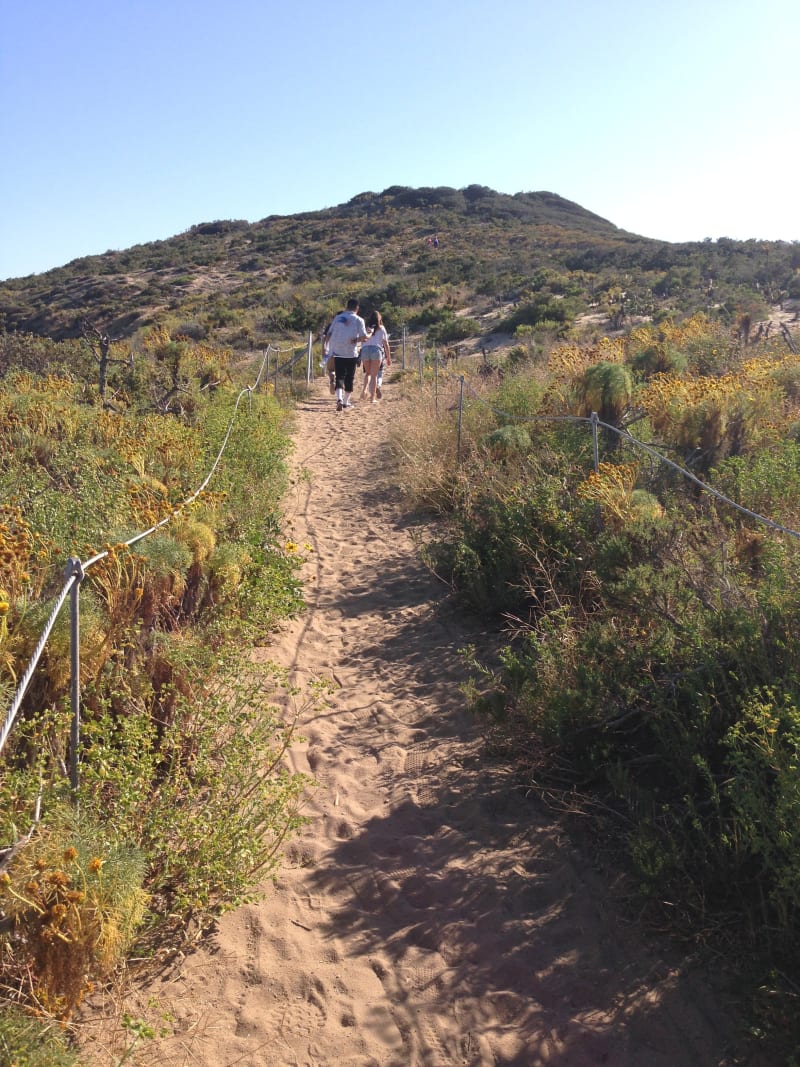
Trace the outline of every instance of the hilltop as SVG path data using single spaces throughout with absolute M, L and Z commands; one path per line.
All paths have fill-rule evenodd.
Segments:
M 289 216 L 271 215 L 257 222 L 222 220 L 201 223 L 172 238 L 82 258 L 44 273 L 0 283 L 0 327 L 60 339 L 80 336 L 85 319 L 102 325 L 114 338 L 130 338 L 143 328 L 159 322 L 188 336 L 248 349 L 271 339 L 315 332 L 340 305 L 344 294 L 357 293 L 364 307 L 379 306 L 393 332 L 403 324 L 445 344 L 506 327 L 547 322 L 563 330 L 578 315 L 592 309 L 622 322 L 626 316 L 709 310 L 732 318 L 743 311 L 759 318 L 768 306 L 800 298 L 800 246 L 796 243 L 721 240 L 673 244 L 636 235 L 551 192 L 501 193 L 473 184 L 463 189 L 391 187 L 380 193 L 364 192 L 343 205 Z

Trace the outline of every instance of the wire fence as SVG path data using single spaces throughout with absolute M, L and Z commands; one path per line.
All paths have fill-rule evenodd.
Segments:
M 665 456 L 654 447 L 636 438 L 627 430 L 602 421 L 594 411 L 590 416 L 518 415 L 498 409 L 472 387 L 464 375 L 454 375 L 442 370 L 435 348 L 429 358 L 420 348 L 418 356 L 418 368 L 421 381 L 427 365 L 431 368 L 434 391 L 434 404 L 437 415 L 439 408 L 439 383 L 456 384 L 458 388 L 457 411 L 457 460 L 461 463 L 463 420 L 465 405 L 465 392 L 478 404 L 490 411 L 495 418 L 516 424 L 555 423 L 565 423 L 590 427 L 592 434 L 595 473 L 599 470 L 599 429 L 615 435 L 620 441 L 629 447 L 649 455 L 659 463 L 673 470 L 702 491 L 729 507 L 757 522 L 775 531 L 800 541 L 800 532 L 756 512 L 735 501 L 701 479 L 684 467 Z
M 298 371 L 308 384 L 313 380 L 314 375 L 313 358 L 313 335 L 309 333 L 307 343 L 302 346 L 295 346 L 283 349 L 271 346 L 266 350 L 266 363 L 264 369 L 265 380 L 271 383 L 277 396 L 280 377 L 288 378 L 291 385 L 295 383 Z
M 599 430 L 616 435 L 625 445 L 650 456 L 725 505 L 775 531 L 800 540 L 799 532 L 741 505 L 662 454 L 653 446 L 639 440 L 628 431 L 601 421 L 594 411 L 590 416 L 518 415 L 498 409 L 477 392 L 463 374 L 454 374 L 449 371 L 450 360 L 441 360 L 435 347 L 430 354 L 419 342 L 411 346 L 404 329 L 402 336 L 390 342 L 392 360 L 405 370 L 413 369 L 420 385 L 425 383 L 427 374 L 432 376 L 435 408 L 438 416 L 441 386 L 457 388 L 457 461 L 461 463 L 463 420 L 467 400 L 484 407 L 497 419 L 509 423 L 559 423 L 585 426 L 591 430 L 595 472 L 599 469 Z M 79 589 L 87 571 L 110 553 L 105 549 L 85 561 L 70 557 L 64 576 L 64 584 L 56 597 L 51 614 L 17 687 L 0 730 L 0 754 L 4 747 L 59 614 L 68 597 L 71 605 L 70 640 L 70 696 L 72 712 L 69 777 L 73 789 L 77 789 L 80 745 L 80 658 Z M 292 381 L 299 369 L 309 385 L 316 376 L 313 361 L 313 336 L 309 333 L 307 345 L 281 349 L 270 345 L 263 353 L 255 382 L 239 391 L 222 443 L 207 475 L 199 487 L 166 517 L 121 543 L 126 547 L 131 547 L 170 523 L 174 517 L 194 502 L 207 487 L 217 470 L 229 441 L 241 404 L 255 392 L 262 383 L 272 383 L 276 392 L 280 376 L 289 376 Z
M 63 587 L 57 595 L 48 621 L 40 637 L 33 654 L 21 677 L 0 728 L 0 754 L 3 749 L 19 713 L 23 701 L 57 619 L 68 597 L 71 602 L 70 641 L 70 694 L 72 714 L 70 749 L 70 779 L 73 789 L 77 789 L 80 742 L 80 641 L 79 588 L 88 570 L 110 554 L 106 548 L 85 561 L 73 557 L 68 560 Z M 222 442 L 207 475 L 195 491 L 178 505 L 172 508 L 169 515 L 121 543 L 124 547 L 131 547 L 169 524 L 204 492 L 218 468 L 228 444 L 241 406 L 246 397 L 250 402 L 253 394 L 267 378 L 269 365 L 274 358 L 275 374 L 286 372 L 288 366 L 305 359 L 309 368 L 308 355 L 311 350 L 311 338 L 309 344 L 300 351 L 291 348 L 292 357 L 280 367 L 280 356 L 288 351 L 268 346 L 263 353 L 255 381 L 241 390 L 237 396 Z

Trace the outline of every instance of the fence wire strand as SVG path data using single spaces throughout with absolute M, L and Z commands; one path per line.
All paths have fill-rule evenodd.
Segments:
M 62 607 L 73 586 L 91 566 L 108 556 L 109 549 L 100 552 L 81 564 L 76 573 L 71 575 L 58 595 L 49 619 L 35 650 L 17 687 L 7 712 L 0 735 L 0 754 L 15 721 L 31 680 Z M 171 513 L 156 524 L 121 543 L 127 547 L 132 546 L 171 522 L 176 515 L 195 500 L 205 490 L 218 467 L 231 435 L 240 404 L 244 396 L 251 398 L 260 381 L 272 347 L 268 346 L 265 352 L 254 384 L 241 390 L 237 397 L 223 440 L 215 459 L 204 481 L 189 497 L 172 509 Z
M 41 636 L 31 659 L 18 686 L 7 713 L 0 736 L 0 753 L 3 748 L 18 713 L 20 706 L 56 621 L 59 612 L 77 579 L 77 575 L 73 574 L 67 581 L 59 594 L 46 626 Z
M 800 540 L 800 532 L 783 525 L 736 502 L 662 454 L 655 448 L 633 437 L 629 432 L 594 418 L 579 416 L 522 416 L 500 410 L 481 396 L 463 376 L 456 376 L 440 369 L 440 360 L 434 355 L 437 372 L 437 382 L 459 382 L 466 386 L 467 392 L 497 418 L 522 423 L 553 423 L 586 424 L 604 429 L 616 435 L 628 446 L 639 449 L 674 470 L 705 492 L 742 514 L 778 532 Z M 170 523 L 178 513 L 198 498 L 208 485 L 217 469 L 228 443 L 242 399 L 247 395 L 249 403 L 260 383 L 271 354 L 293 353 L 293 359 L 280 370 L 299 362 L 307 353 L 297 346 L 282 349 L 269 345 L 265 351 L 254 384 L 241 390 L 237 397 L 220 449 L 205 479 L 195 492 L 174 508 L 168 516 L 122 543 L 129 548 Z M 10 704 L 0 735 L 0 754 L 3 749 L 35 670 L 62 606 L 78 577 L 74 573 L 67 581 L 58 596 L 49 620 Z M 103 550 L 80 565 L 84 572 L 109 554 L 109 550 Z M 419 355 L 421 371 L 427 361 L 421 349 Z
M 626 444 L 642 450 L 660 462 L 673 469 L 705 492 L 746 516 L 776 531 L 796 539 L 800 540 L 800 532 L 783 525 L 736 502 L 683 467 L 663 455 L 654 447 L 646 444 L 633 436 L 630 432 L 597 419 L 596 425 L 615 434 Z M 499 418 L 513 420 L 522 423 L 553 422 L 566 422 L 576 424 L 592 424 L 592 418 L 583 416 L 518 416 L 494 407 L 472 388 L 469 383 L 465 383 L 468 390 L 475 399 Z

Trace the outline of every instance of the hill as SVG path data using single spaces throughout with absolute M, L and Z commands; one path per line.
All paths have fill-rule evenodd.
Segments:
M 269 216 L 259 221 L 225 220 L 202 223 L 172 238 L 78 259 L 56 270 L 0 283 L 0 327 L 62 339 L 80 336 L 87 317 L 121 340 L 156 322 L 191 336 L 249 349 L 273 338 L 318 330 L 348 294 L 358 293 L 364 307 L 379 306 L 392 331 L 402 325 L 431 332 L 433 341 L 457 341 L 461 332 L 451 324 L 459 311 L 477 316 L 470 328 L 480 334 L 502 327 L 509 304 L 516 309 L 514 324 L 548 321 L 563 326 L 591 307 L 617 317 L 711 309 L 732 318 L 743 311 L 759 317 L 769 305 L 800 298 L 800 247 L 799 243 L 717 240 L 674 245 L 629 233 L 576 204 L 551 192 L 528 192 L 509 196 L 475 184 L 464 189 L 391 187 L 380 193 L 364 192 L 343 205 L 289 216 Z
M 396 187 L 333 209 L 282 218 L 204 223 L 173 239 L 77 261 L 57 271 L 4 284 L 0 298 L 9 332 L 0 336 L 10 366 L 70 372 L 4 377 L 7 474 L 4 628 L 26 650 L 40 618 L 29 599 L 62 576 L 64 556 L 170 513 L 221 432 L 229 394 L 228 369 L 248 363 L 195 338 L 244 347 L 315 328 L 352 292 L 438 345 L 526 326 L 571 336 L 540 361 L 520 344 L 499 375 L 483 377 L 455 437 L 451 411 L 429 394 L 422 369 L 402 432 L 404 464 L 390 469 L 405 506 L 435 517 L 437 540 L 425 547 L 426 557 L 488 634 L 510 633 L 498 668 L 477 661 L 472 704 L 487 713 L 493 757 L 508 751 L 523 789 L 561 789 L 572 812 L 580 795 L 598 797 L 601 845 L 626 856 L 651 909 L 670 908 L 665 929 L 696 917 L 701 941 L 718 925 L 730 945 L 738 931 L 749 967 L 764 946 L 758 985 L 772 1001 L 776 974 L 797 990 L 798 695 L 796 541 L 762 536 L 750 519 L 768 514 L 789 532 L 799 529 L 800 377 L 795 348 L 772 336 L 746 348 L 717 322 L 683 314 L 699 307 L 740 327 L 771 305 L 796 301 L 798 244 L 727 241 L 671 245 L 636 236 L 549 192 L 506 197 L 481 188 L 413 190 Z M 93 670 L 108 680 L 116 723 L 132 723 L 136 767 L 160 777 L 167 760 L 143 760 L 135 710 L 158 725 L 190 659 L 176 623 L 228 595 L 235 609 L 294 603 L 294 556 L 304 535 L 251 485 L 282 486 L 277 426 L 257 418 L 267 448 L 261 460 L 252 433 L 237 438 L 246 476 L 219 498 L 247 507 L 248 523 L 228 518 L 215 495 L 150 556 L 122 567 L 116 554 L 97 596 L 96 630 L 121 634 L 120 656 L 104 638 Z M 87 318 L 120 338 L 160 324 L 133 344 L 119 344 L 119 387 L 108 397 L 79 363 L 96 373 L 82 343 L 53 344 L 23 331 L 66 338 L 80 334 Z M 389 691 L 396 711 L 408 670 L 420 681 L 414 652 L 393 638 L 378 641 L 373 671 L 358 650 L 347 659 L 378 681 L 373 707 Z M 689 491 L 658 463 L 636 463 L 605 439 L 572 431 L 592 410 L 620 437 L 632 422 L 643 446 L 695 471 Z M 340 770 L 311 755 L 310 771 L 333 782 L 342 860 L 380 851 L 349 824 Z M 650 317 L 658 323 L 582 344 L 577 327 L 589 310 L 599 327 Z M 348 432 L 323 383 L 314 420 L 333 440 Z M 346 531 L 364 527 L 353 510 L 362 498 L 325 483 Z M 426 731 L 412 714 L 406 771 L 419 785 Z M 160 836 L 160 822 L 146 842 L 155 858 L 147 887 L 158 886 L 165 840 L 196 842 L 189 833 Z M 705 477 L 748 511 L 742 519 L 720 512 L 700 493 Z M 332 661 L 342 709 L 365 707 L 363 690 Z M 413 622 L 410 601 L 398 624 L 428 652 L 442 644 Z M 10 777 L 9 794 L 27 812 L 41 789 L 39 773 L 24 778 L 30 797 Z M 97 775 L 96 802 L 116 835 L 132 823 L 110 816 L 107 778 Z M 220 851 L 237 861 L 243 851 L 210 837 L 206 855 L 218 876 Z M 337 553 L 331 523 L 315 523 L 327 532 L 314 583 Z M 41 681 L 56 694 L 36 701 L 56 705 L 68 674 L 59 670 Z M 151 799 L 151 778 L 130 789 L 124 778 L 124 803 Z M 402 549 L 375 525 L 377 497 L 370 491 L 369 537 Z M 387 556 L 375 594 L 398 590 Z M 224 787 L 210 790 L 201 764 L 198 796 L 236 797 Z M 29 752 L 52 754 L 53 779 L 60 783 L 60 752 L 31 743 Z M 337 626 L 359 592 L 344 581 Z M 331 450 L 317 433 L 313 451 L 322 471 Z M 205 880 L 204 866 L 189 859 L 180 876 Z M 277 418 L 282 409 L 266 387 L 258 401 Z M 361 404 L 355 419 L 383 419 L 383 409 Z M 520 900 L 538 878 L 519 868 Z M 479 795 L 495 824 L 497 795 Z M 473 808 L 462 806 L 462 828 L 474 829 Z M 216 643 L 198 640 L 198 650 L 217 658 Z M 218 526 L 232 542 L 212 549 Z M 266 631 L 273 616 L 263 614 L 250 625 Z M 207 824 L 190 817 L 204 844 Z M 138 642 L 142 668 L 127 657 Z M 189 720 L 186 736 L 206 736 Z M 399 582 L 412 601 L 420 590 Z M 397 658 L 397 675 L 380 657 Z M 354 625 L 373 644 L 374 630 Z M 383 451 L 378 470 L 395 461 Z

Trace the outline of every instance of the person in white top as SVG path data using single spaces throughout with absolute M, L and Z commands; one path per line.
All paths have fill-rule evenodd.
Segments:
M 336 315 L 325 331 L 325 340 L 334 359 L 335 371 L 335 386 L 337 401 L 337 411 L 353 407 L 352 400 L 353 385 L 358 354 L 358 345 L 368 337 L 364 320 L 358 315 L 359 303 L 356 299 L 350 298 L 345 311 Z
M 368 391 L 373 405 L 382 395 L 378 382 L 383 362 L 391 366 L 391 359 L 388 333 L 383 325 L 382 317 L 379 311 L 374 310 L 367 324 L 369 335 L 361 349 L 361 354 L 365 376 L 362 397 L 366 397 Z

